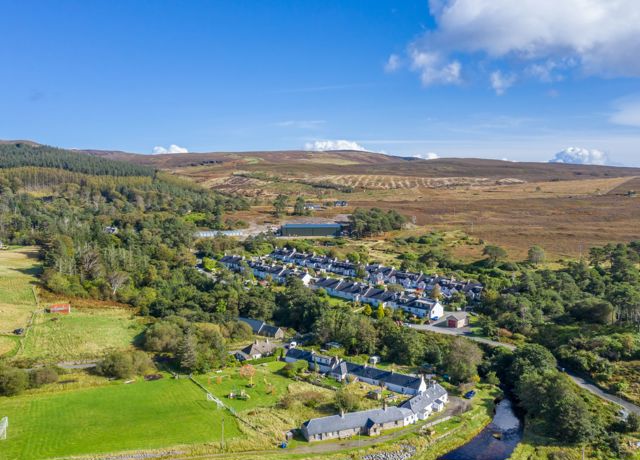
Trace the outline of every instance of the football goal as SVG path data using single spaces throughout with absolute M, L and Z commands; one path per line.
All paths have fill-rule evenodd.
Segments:
M 224 405 L 220 400 L 210 393 L 207 393 L 206 398 L 207 396 L 207 401 L 211 401 L 216 403 L 218 409 L 219 408 L 223 408 L 224 406 Z
M 7 436 L 8 422 L 8 417 L 4 416 L 0 421 L 0 440 L 6 440 Z

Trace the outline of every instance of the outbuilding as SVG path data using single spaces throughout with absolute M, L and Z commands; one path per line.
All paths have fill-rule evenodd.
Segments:
M 280 233 L 282 237 L 292 236 L 315 237 L 313 236 L 322 237 L 332 237 L 339 236 L 342 231 L 342 225 L 337 223 L 307 223 L 299 224 L 291 223 L 291 224 L 282 224 Z
M 447 323 L 447 327 L 452 328 L 461 328 L 465 327 L 469 325 L 469 320 L 467 312 L 455 312 L 449 314 L 446 318 Z
M 50 313 L 67 314 L 71 313 L 71 308 L 70 304 L 66 303 L 61 303 L 59 304 L 55 304 L 51 305 L 47 308 L 47 312 Z

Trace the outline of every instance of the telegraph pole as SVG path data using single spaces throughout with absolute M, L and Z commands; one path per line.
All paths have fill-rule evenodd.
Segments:
M 223 413 L 221 420 L 221 446 L 223 450 L 224 448 L 224 415 Z

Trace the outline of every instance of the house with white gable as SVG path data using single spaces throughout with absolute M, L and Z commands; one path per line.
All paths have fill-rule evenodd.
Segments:
M 444 314 L 444 308 L 440 302 L 436 300 L 427 298 L 415 298 L 409 302 L 399 305 L 403 310 L 420 318 L 427 318 L 435 320 L 441 318 Z

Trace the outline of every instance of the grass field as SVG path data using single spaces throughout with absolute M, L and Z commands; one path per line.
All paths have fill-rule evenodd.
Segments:
M 94 309 L 73 309 L 70 315 L 54 315 L 43 313 L 37 315 L 35 322 L 24 341 L 23 348 L 16 357 L 33 359 L 39 362 L 54 362 L 94 358 L 101 355 L 106 349 L 124 349 L 130 347 L 135 339 L 144 330 L 139 318 L 133 317 L 130 310 L 115 308 L 99 308 Z
M 225 439 L 241 437 L 241 433 L 235 420 L 228 412 L 215 409 L 215 404 L 206 401 L 203 391 L 187 379 L 174 380 L 166 378 L 158 381 L 150 382 L 141 381 L 128 385 L 120 383 L 91 389 L 45 394 L 38 393 L 9 398 L 0 398 L 0 416 L 8 416 L 10 425 L 8 439 L 0 443 L 0 458 L 8 460 L 15 459 L 40 459 L 53 457 L 132 450 L 168 448 L 172 446 L 218 442 L 221 438 L 221 417 L 225 418 L 224 427 Z
M 235 409 L 240 419 L 249 423 L 242 425 L 242 429 L 252 440 L 251 448 L 258 446 L 263 448 L 270 447 L 283 440 L 283 434 L 290 429 L 299 427 L 305 420 L 334 413 L 334 409 L 330 405 L 333 395 L 333 391 L 306 383 L 293 381 L 276 373 L 286 364 L 280 361 L 255 365 L 256 372 L 253 378 L 254 388 L 248 388 L 248 380 L 240 377 L 238 368 L 229 368 L 219 373 L 195 378 L 226 405 Z M 297 396 L 310 392 L 320 395 L 323 401 L 315 408 L 305 407 Z M 237 393 L 243 390 L 249 396 L 249 400 L 231 399 L 227 396 L 232 392 Z M 287 408 L 279 406 L 278 402 L 287 394 L 292 402 Z
M 17 328 L 24 327 L 36 306 L 33 290 L 33 286 L 36 280 L 35 276 L 40 270 L 37 258 L 37 249 L 28 247 L 16 249 L 0 251 L 0 333 L 10 333 Z

